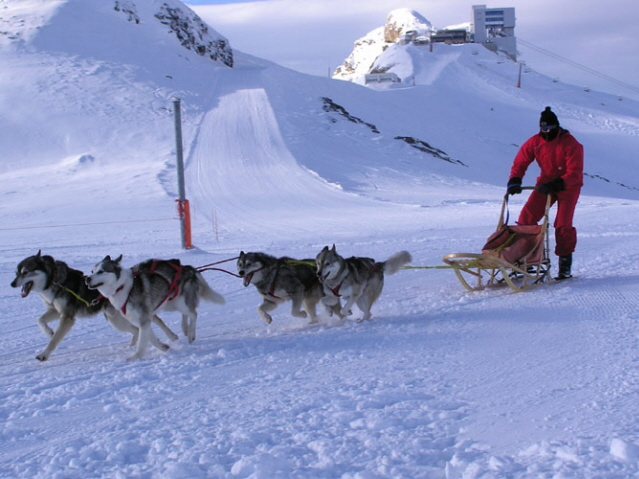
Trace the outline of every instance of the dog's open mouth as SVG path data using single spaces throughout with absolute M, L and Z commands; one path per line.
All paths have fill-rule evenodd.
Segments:
M 34 284 L 32 281 L 28 281 L 22 286 L 21 293 L 21 297 L 23 297 L 23 298 L 28 296 Z
M 243 285 L 246 287 L 250 285 L 254 273 L 252 271 L 251 273 L 245 274 L 243 277 Z
M 323 283 L 328 275 L 322 275 L 321 273 L 317 273 L 317 276 L 320 283 Z
M 85 277 L 85 283 L 86 285 L 89 289 L 94 290 L 98 288 L 104 284 L 103 282 L 101 283 L 94 283 L 90 277 Z

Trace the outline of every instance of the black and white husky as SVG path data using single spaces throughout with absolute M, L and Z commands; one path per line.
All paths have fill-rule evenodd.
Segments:
M 77 317 L 91 317 L 103 312 L 111 326 L 118 330 L 132 334 L 131 342 L 137 341 L 138 330 L 112 307 L 109 302 L 96 291 L 88 289 L 86 283 L 86 276 L 80 271 L 69 267 L 65 262 L 56 260 L 52 256 L 42 255 L 40 251 L 35 255 L 27 257 L 18 264 L 15 278 L 10 285 L 15 288 L 21 288 L 21 296 L 26 297 L 32 292 L 39 293 L 47 309 L 37 322 L 41 330 L 51 339 L 45 349 L 35 357 L 41 361 L 46 361 L 73 326 Z M 161 327 L 170 338 L 177 340 L 177 336 L 157 317 L 153 320 Z M 58 328 L 54 331 L 48 324 L 59 319 Z
M 403 266 L 412 260 L 411 255 L 405 251 L 396 253 L 383 262 L 377 262 L 372 258 L 358 257 L 344 258 L 337 253 L 335 245 L 330 249 L 326 245 L 316 258 L 317 275 L 323 287 L 322 303 L 333 313 L 337 314 L 341 318 L 352 315 L 352 307 L 355 303 L 364 314 L 361 320 L 367 320 L 371 318 L 371 307 L 381 294 L 384 283 L 384 276 L 394 274 Z M 345 298 L 345 305 L 341 305 L 341 298 Z
M 99 291 L 127 320 L 139 329 L 136 351 L 130 359 L 138 359 L 142 357 L 149 342 L 162 351 L 168 350 L 168 346 L 159 341 L 151 328 L 151 323 L 156 312 L 161 310 L 182 312 L 182 329 L 190 342 L 194 342 L 197 317 L 197 309 L 200 299 L 220 304 L 225 302 L 223 297 L 211 289 L 200 273 L 194 267 L 182 264 L 177 260 L 149 260 L 130 268 L 125 268 L 120 265 L 122 255 L 115 259 L 107 256 L 94 267 L 91 275 L 87 277 L 88 288 Z
M 245 253 L 241 251 L 236 265 L 239 276 L 243 278 L 243 283 L 245 287 L 252 284 L 256 287 L 263 300 L 258 309 L 258 314 L 269 325 L 273 320 L 269 313 L 285 302 L 292 301 L 292 316 L 299 318 L 310 318 L 310 323 L 316 322 L 316 307 L 322 295 L 321 288 L 315 272 L 313 260 L 296 260 L 286 257 L 276 257 L 260 252 L 253 252 Z

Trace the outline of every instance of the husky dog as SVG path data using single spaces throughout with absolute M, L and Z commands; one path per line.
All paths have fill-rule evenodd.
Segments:
M 250 284 L 255 285 L 264 302 L 257 308 L 260 316 L 267 324 L 271 324 L 272 318 L 269 312 L 288 300 L 292 301 L 292 316 L 299 318 L 310 317 L 310 323 L 316 323 L 316 307 L 322 295 L 321 288 L 313 266 L 313 260 L 296 260 L 285 257 L 278 258 L 261 252 L 253 252 L 245 253 L 241 251 L 237 263 L 237 269 L 239 276 L 243 278 L 243 283 L 246 288 Z
M 344 258 L 337 254 L 335 245 L 330 249 L 326 245 L 316 257 L 317 275 L 323 287 L 323 294 L 322 303 L 329 308 L 329 312 L 337 314 L 341 318 L 352 315 L 351 308 L 355 303 L 364 314 L 361 321 L 371 319 L 371 308 L 382 292 L 384 281 L 384 276 L 394 274 L 405 264 L 412 260 L 411 255 L 405 251 L 398 252 L 383 262 L 376 262 L 372 258 L 356 257 Z M 345 297 L 345 305 L 341 305 L 340 297 Z
M 119 331 L 131 333 L 132 337 L 131 342 L 136 340 L 139 330 L 131 324 L 111 306 L 109 302 L 96 291 L 89 290 L 85 283 L 86 276 L 80 271 L 69 267 L 66 263 L 59 261 L 48 255 L 43 256 L 40 251 L 35 255 L 27 257 L 18 264 L 15 278 L 10 285 L 15 288 L 21 287 L 21 297 L 26 297 L 32 292 L 39 293 L 47 309 L 37 322 L 41 330 L 51 339 L 45 349 L 35 357 L 41 361 L 46 361 L 73 326 L 77 317 L 92 317 L 102 312 L 113 327 Z M 177 339 L 176 335 L 164 324 L 160 318 L 155 317 L 153 321 L 160 325 L 168 336 Z M 56 320 L 61 320 L 55 332 L 50 328 L 49 323 Z
M 180 264 L 179 260 L 150 260 L 139 264 L 131 268 L 124 268 L 120 265 L 122 255 L 115 259 L 107 256 L 94 267 L 91 275 L 87 277 L 87 286 L 91 289 L 97 289 L 131 323 L 139 329 L 136 351 L 130 359 L 138 359 L 142 357 L 149 342 L 162 351 L 166 351 L 169 347 L 159 341 L 150 326 L 155 313 L 160 310 L 182 312 L 182 328 L 190 343 L 194 341 L 197 316 L 196 309 L 201 298 L 222 305 L 225 301 L 223 297 L 211 289 L 202 276 L 194 267 Z

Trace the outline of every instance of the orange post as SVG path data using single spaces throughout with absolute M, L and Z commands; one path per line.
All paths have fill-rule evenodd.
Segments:
M 186 250 L 192 248 L 191 224 L 190 213 L 190 207 L 189 200 L 180 200 L 176 200 L 178 207 L 178 211 L 179 217 L 181 221 L 182 239 L 183 246 Z
M 185 199 L 184 202 L 184 214 L 185 236 L 185 243 L 187 250 L 193 247 L 192 243 L 191 228 L 190 207 L 189 200 Z

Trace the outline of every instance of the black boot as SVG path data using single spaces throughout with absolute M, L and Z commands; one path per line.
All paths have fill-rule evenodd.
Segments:
M 572 278 L 571 270 L 572 260 L 572 254 L 567 255 L 559 257 L 558 266 L 558 275 L 554 280 L 562 280 Z

